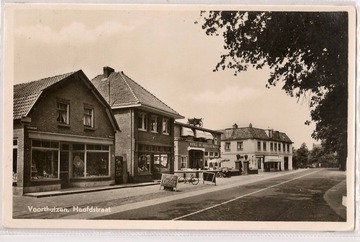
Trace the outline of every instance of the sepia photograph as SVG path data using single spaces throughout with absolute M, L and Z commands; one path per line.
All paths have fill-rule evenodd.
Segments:
M 189 230 L 320 231 L 353 231 L 355 227 L 355 78 L 356 9 L 351 6 L 270 6 L 220 5 L 30 4 L 6 3 L 4 10 L 4 100 L 3 211 L 3 225 L 7 228 L 47 228 Z

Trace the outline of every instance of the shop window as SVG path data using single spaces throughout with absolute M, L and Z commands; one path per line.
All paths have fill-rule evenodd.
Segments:
M 226 142 L 225 145 L 225 151 L 230 151 L 230 142 Z
M 93 128 L 94 127 L 93 114 L 93 110 L 92 108 L 88 108 L 84 107 L 84 114 L 83 123 L 85 127 L 89 127 Z
M 238 151 L 242 151 L 243 149 L 243 142 L 241 141 L 242 142 L 237 142 L 237 149 Z
M 87 177 L 98 176 L 109 176 L 109 154 L 106 152 L 87 152 L 86 169 L 86 175 Z
M 157 154 L 159 155 L 154 155 L 154 169 L 156 173 L 160 173 L 169 171 L 170 170 L 169 163 L 169 155 L 167 154 Z
M 32 154 L 31 179 L 35 180 L 50 179 L 54 179 L 59 178 L 59 174 L 58 169 L 59 165 L 58 158 L 58 151 L 56 150 L 42 150 L 32 149 Z
M 138 128 L 139 130 L 143 130 L 146 131 L 147 129 L 147 115 L 144 113 L 139 113 L 138 118 Z
M 106 145 L 89 144 L 85 146 L 85 144 L 74 144 L 73 147 L 73 178 L 88 177 L 94 177 L 109 176 L 109 162 L 110 164 L 109 155 L 110 146 Z
M 187 158 L 188 157 L 185 156 L 181 157 L 181 168 L 187 168 Z
M 73 155 L 73 177 L 77 178 L 80 177 L 84 177 L 85 173 L 85 160 L 84 162 L 85 153 L 84 151 L 80 151 L 78 152 L 74 152 Z
M 140 155 L 138 161 L 138 171 L 139 175 L 144 174 L 150 174 L 151 172 L 151 162 L 150 155 Z
M 263 151 L 266 151 L 267 149 L 267 147 L 266 142 L 263 142 Z
M 261 151 L 261 142 L 259 140 L 257 143 L 257 150 L 260 151 Z
M 162 126 L 162 130 L 163 134 L 170 134 L 170 122 L 168 118 L 163 118 Z
M 85 145 L 83 144 L 74 144 L 73 146 L 73 150 L 85 150 Z
M 158 117 L 154 115 L 151 116 L 150 128 L 151 132 L 156 132 L 156 133 L 158 132 L 157 127 L 158 129 L 157 120 L 158 122 Z
M 69 104 L 65 103 L 62 103 L 58 102 L 57 105 L 57 121 L 62 124 L 69 124 Z

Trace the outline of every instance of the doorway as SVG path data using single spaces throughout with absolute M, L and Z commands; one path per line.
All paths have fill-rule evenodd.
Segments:
M 66 150 L 61 150 L 60 153 L 60 172 L 61 188 L 65 188 L 69 187 L 69 178 L 70 180 L 69 173 L 69 160 L 70 153 L 68 147 L 70 145 L 64 145 L 63 143 L 62 148 L 68 149 Z
M 189 164 L 190 168 L 195 169 L 204 169 L 204 152 L 201 150 L 189 150 Z

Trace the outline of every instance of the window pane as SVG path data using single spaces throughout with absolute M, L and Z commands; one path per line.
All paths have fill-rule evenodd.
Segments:
M 37 140 L 32 140 L 32 146 L 35 147 L 41 147 L 41 141 Z
M 150 155 L 141 155 L 139 156 L 138 165 L 138 173 L 141 174 L 149 174 L 151 170 L 150 163 Z
M 33 150 L 32 153 L 32 157 L 31 178 L 33 179 L 45 179 L 58 178 L 58 151 L 51 151 Z
M 84 152 L 74 152 L 73 155 L 73 177 L 84 177 L 84 169 L 85 165 L 84 160 Z
M 57 120 L 58 122 L 68 124 L 68 104 L 61 103 L 57 103 Z
M 92 123 L 93 117 L 92 119 L 93 115 L 93 110 L 94 109 L 84 108 L 84 125 L 86 126 L 93 127 L 93 121 Z
M 87 165 L 86 169 L 87 173 L 86 175 L 87 177 L 96 176 L 108 176 L 109 174 L 109 153 L 107 152 L 103 152 L 99 153 L 95 152 L 87 152 L 87 160 L 86 165 Z
M 85 149 L 85 145 L 83 144 L 74 144 L 73 146 L 73 150 L 84 150 Z
M 155 116 L 151 116 L 151 120 L 150 127 L 151 131 L 156 132 L 157 132 L 157 117 Z

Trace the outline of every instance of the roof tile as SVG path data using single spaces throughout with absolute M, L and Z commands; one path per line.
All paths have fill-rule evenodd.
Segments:
M 51 77 L 46 78 L 26 83 L 18 84 L 14 86 L 13 115 L 13 119 L 20 119 L 28 114 L 32 107 L 35 103 L 38 98 L 45 89 L 60 81 L 73 74 L 75 72 L 70 72 L 72 73 L 68 73 Z
M 113 108 L 119 107 L 124 107 L 134 105 L 139 105 L 148 106 L 165 112 L 178 117 L 182 116 L 163 102 L 140 85 L 127 76 L 122 72 L 114 72 L 109 75 L 109 77 L 104 79 L 104 75 L 99 75 L 91 80 L 94 85 Z M 109 98 L 109 91 L 110 93 L 110 101 Z

